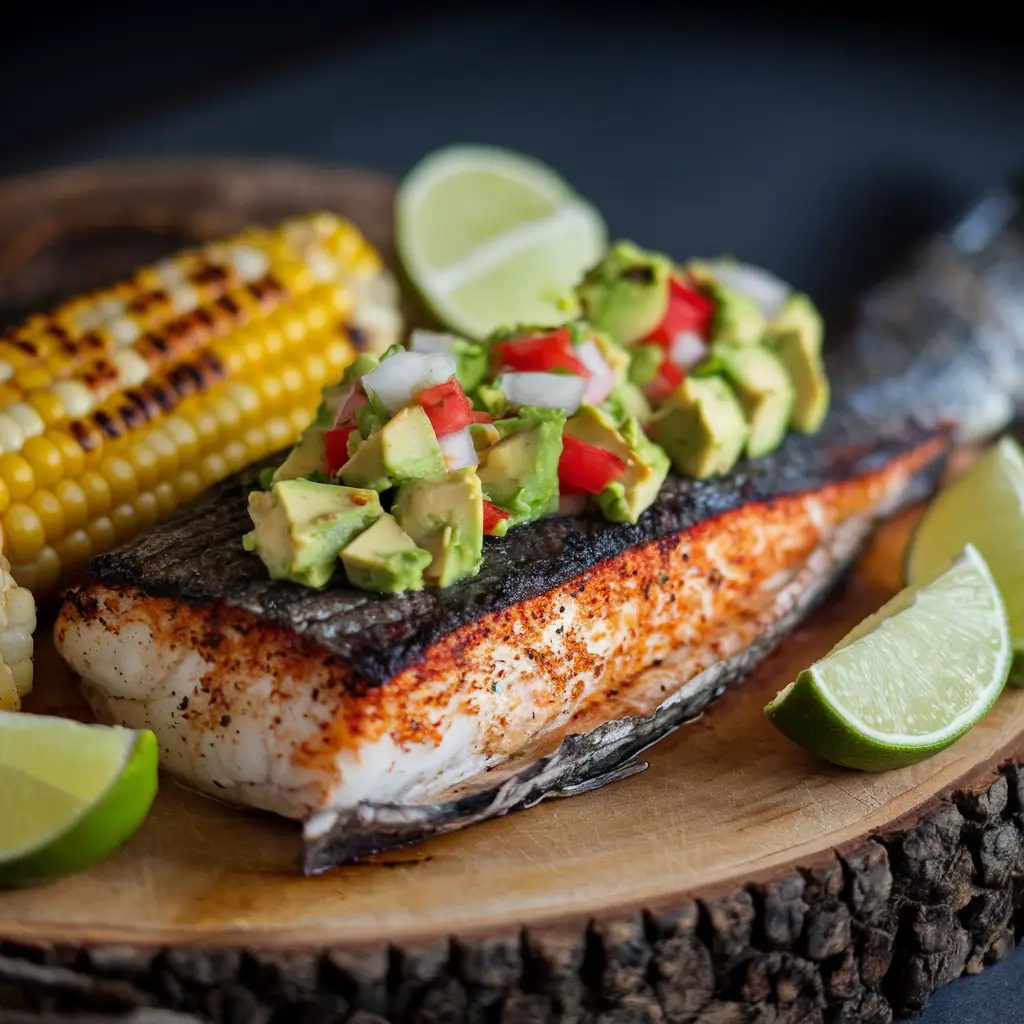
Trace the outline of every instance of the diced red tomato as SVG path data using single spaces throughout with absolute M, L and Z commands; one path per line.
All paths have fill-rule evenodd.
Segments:
M 470 402 L 457 378 L 453 377 L 446 382 L 422 390 L 419 394 L 417 400 L 426 413 L 434 429 L 436 437 L 440 437 L 460 431 L 473 422 L 473 412 Z
M 485 534 L 492 534 L 497 524 L 501 521 L 509 518 L 509 513 L 486 500 L 483 500 L 483 530 Z
M 677 334 L 686 331 L 693 331 L 706 339 L 711 319 L 714 313 L 714 303 L 694 288 L 673 276 L 670 280 L 670 289 L 668 306 L 662 322 L 644 341 L 669 347 Z
M 493 418 L 489 413 L 482 411 L 474 411 L 472 422 L 480 424 L 489 424 L 493 423 Z
M 567 328 L 562 328 L 549 334 L 506 341 L 494 344 L 492 351 L 495 372 L 502 368 L 525 372 L 550 372 L 556 370 L 564 370 L 585 377 L 589 377 L 589 371 L 573 354 L 570 333 Z
M 655 378 L 644 390 L 645 395 L 651 403 L 657 405 L 664 401 L 682 382 L 684 378 L 683 371 L 678 367 L 666 356 L 661 365 Z
M 356 424 L 346 424 L 332 429 L 325 432 L 325 442 L 327 470 L 328 476 L 333 476 L 348 460 L 348 442 L 350 436 L 356 428 Z
M 558 471 L 561 494 L 598 494 L 610 483 L 620 478 L 627 468 L 626 462 L 616 454 L 568 435 L 564 435 L 562 452 L 559 461 Z

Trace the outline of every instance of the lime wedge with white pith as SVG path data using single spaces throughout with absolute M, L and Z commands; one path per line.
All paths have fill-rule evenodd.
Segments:
M 966 473 L 936 496 L 922 518 L 909 544 L 906 565 L 907 583 L 917 584 L 934 578 L 946 569 L 957 554 L 968 542 L 974 544 L 987 561 L 998 584 L 1009 616 L 1013 645 L 1017 653 L 1015 669 L 1011 673 L 1011 683 L 1024 683 L 1024 578 L 1024 453 L 1016 441 L 1007 435 L 985 453 Z
M 407 175 L 397 194 L 395 212 L 398 251 L 406 273 L 435 315 L 455 332 L 474 338 L 482 338 L 498 327 L 515 324 L 555 325 L 571 319 L 579 310 L 565 300 L 587 269 L 600 260 L 607 245 L 607 232 L 600 214 L 551 169 L 531 158 L 497 148 L 465 145 L 446 148 L 428 155 Z
M 17 886 L 41 882 L 91 866 L 120 846 L 135 832 L 147 814 L 157 790 L 157 742 L 152 732 L 83 724 L 55 717 L 0 712 L 0 886 Z
M 789 738 L 827 761 L 853 768 L 880 771 L 916 763 L 953 743 L 985 714 L 1004 687 L 1012 655 L 1007 615 L 992 574 L 977 550 L 969 546 L 947 571 L 927 585 L 907 588 L 849 633 L 830 653 L 803 672 L 765 708 L 766 716 Z

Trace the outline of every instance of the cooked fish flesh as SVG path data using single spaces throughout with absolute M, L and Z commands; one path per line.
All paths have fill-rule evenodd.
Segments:
M 481 574 L 447 589 L 383 596 L 334 583 L 320 592 L 273 580 L 239 542 L 248 525 L 245 495 L 258 477 L 254 469 L 223 485 L 118 552 L 92 560 L 85 580 L 69 595 L 55 626 L 57 648 L 82 678 L 86 695 L 100 719 L 155 730 L 166 770 L 196 790 L 305 821 L 305 869 L 312 872 L 375 851 L 440 834 L 556 796 L 575 793 L 629 773 L 640 750 L 701 711 L 768 652 L 830 588 L 880 519 L 933 489 L 953 440 L 984 437 L 1008 424 L 1024 391 L 1024 224 L 1014 194 L 996 191 L 970 210 L 951 230 L 922 247 L 907 268 L 866 295 L 850 330 L 832 340 L 827 357 L 834 409 L 817 437 L 790 435 L 773 454 L 703 483 L 671 476 L 654 505 L 632 526 L 579 516 L 542 520 L 489 541 Z

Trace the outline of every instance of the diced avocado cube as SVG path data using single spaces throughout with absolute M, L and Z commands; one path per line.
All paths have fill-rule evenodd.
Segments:
M 484 385 L 480 385 L 473 394 L 474 405 L 495 418 L 503 416 L 508 409 L 509 403 L 503 391 L 499 388 Z
M 726 340 L 749 344 L 754 344 L 762 340 L 767 326 L 764 314 L 760 305 L 754 298 L 724 286 L 718 281 L 711 266 L 700 261 L 694 261 L 687 265 L 687 270 L 714 302 L 715 310 L 711 325 L 711 340 Z
M 384 513 L 367 529 L 362 532 L 341 551 L 340 557 L 350 584 L 359 588 L 384 593 L 397 593 L 409 590 L 422 590 L 424 570 L 430 565 L 432 558 L 429 552 L 417 546 L 410 536 L 404 532 L 392 515 Z
M 303 478 L 275 482 L 269 492 L 254 491 L 249 494 L 249 512 L 255 528 L 243 537 L 244 548 L 257 553 L 274 579 L 286 579 L 314 589 L 326 585 L 335 570 L 339 551 L 383 513 L 376 491 L 314 482 Z
M 620 427 L 602 410 L 584 405 L 565 425 L 565 433 L 580 440 L 613 453 L 625 461 L 627 468 L 621 479 L 608 485 L 595 499 L 606 518 L 612 521 L 635 523 L 639 517 L 654 501 L 669 469 L 669 459 L 663 450 L 649 440 L 636 420 L 630 417 Z
M 431 559 L 423 574 L 425 582 L 429 585 L 444 588 L 459 580 L 476 575 L 482 562 L 483 532 L 483 498 L 480 480 L 473 469 L 462 469 L 450 472 L 440 477 L 411 481 L 400 486 L 392 511 L 398 524 L 418 547 L 428 552 Z
M 478 471 L 486 499 L 508 512 L 507 528 L 535 520 L 557 509 L 559 500 L 558 464 L 562 448 L 562 433 L 565 417 L 561 411 L 528 407 L 520 410 L 516 417 L 496 421 L 494 425 L 502 439 L 482 453 Z
M 817 432 L 827 414 L 830 402 L 830 386 L 822 359 L 823 321 L 816 308 L 806 295 L 798 293 L 790 296 L 777 316 L 769 326 L 766 342 L 781 359 L 792 381 L 795 395 L 789 427 L 801 433 L 812 434 Z
M 675 468 L 681 475 L 696 479 L 703 479 L 724 473 L 731 469 L 742 453 L 747 440 L 747 426 L 742 406 L 729 384 L 721 376 L 687 377 L 649 421 L 650 436 L 666 450 Z
M 630 349 L 629 381 L 639 388 L 644 388 L 654 381 L 665 358 L 665 350 L 662 346 L 655 344 L 637 344 Z
M 793 384 L 780 358 L 765 345 L 758 344 L 752 345 L 734 341 L 721 341 L 713 344 L 708 361 L 700 369 L 701 374 L 709 371 L 723 375 L 737 394 L 748 424 L 746 455 L 751 458 L 758 458 L 771 452 L 783 441 L 790 419 L 794 400 Z
M 339 476 L 344 484 L 382 491 L 403 482 L 444 472 L 444 458 L 429 419 L 421 406 L 413 405 L 400 410 L 378 430 L 360 443 L 352 456 L 339 471 Z
M 670 258 L 661 254 L 646 251 L 627 241 L 620 241 L 613 246 L 604 260 L 587 273 L 576 292 L 586 317 L 597 330 L 606 333 L 616 342 L 628 345 L 646 336 L 659 325 L 664 318 L 669 303 L 669 280 L 674 268 Z
M 273 474 L 272 481 L 277 482 L 304 477 L 316 472 L 323 473 L 326 469 L 326 449 L 323 430 L 315 427 L 310 427 L 305 432 L 283 462 Z

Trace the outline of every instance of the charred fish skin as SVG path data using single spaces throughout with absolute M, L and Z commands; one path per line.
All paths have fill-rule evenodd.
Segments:
M 742 677 L 820 598 L 850 562 L 876 520 L 933 489 L 952 433 L 965 438 L 982 437 L 1006 424 L 1024 394 L 1024 240 L 1019 203 L 1006 191 L 1001 205 L 986 198 L 947 232 L 921 248 L 905 270 L 866 295 L 852 329 L 831 344 L 827 355 L 834 409 L 817 437 L 790 435 L 776 452 L 718 479 L 699 483 L 670 476 L 658 499 L 634 527 L 579 517 L 540 521 L 489 543 L 481 575 L 450 588 L 386 598 L 334 584 L 322 593 L 271 581 L 237 541 L 247 524 L 244 495 L 256 474 L 239 477 L 120 551 L 93 561 L 84 586 L 71 595 L 57 623 L 57 646 L 90 683 L 101 714 L 130 723 L 132 695 L 114 692 L 141 665 L 124 655 L 120 680 L 99 680 L 90 658 L 107 642 L 120 652 L 119 628 L 180 609 L 179 622 L 199 647 L 209 615 L 229 609 L 288 645 L 299 644 L 298 663 L 311 674 L 331 669 L 332 709 L 306 709 L 318 724 L 341 717 L 332 754 L 374 757 L 380 751 L 353 730 L 351 716 L 379 715 L 388 702 L 433 698 L 439 685 L 497 657 L 492 627 L 557 612 L 552 595 L 573 594 L 580 581 L 628 589 L 635 561 L 687 550 L 702 537 L 718 542 L 740 515 L 745 539 L 755 540 L 778 512 L 814 525 L 786 563 L 785 600 L 751 604 L 727 637 L 700 633 L 687 647 L 669 610 L 637 632 L 636 651 L 651 645 L 650 663 L 637 665 L 636 680 L 662 679 L 662 697 L 644 714 L 623 712 L 595 667 L 587 691 L 522 682 L 531 697 L 560 705 L 545 721 L 553 736 L 577 730 L 556 749 L 532 754 L 536 733 L 501 751 L 465 741 L 466 756 L 431 786 L 413 767 L 391 787 L 341 793 L 304 762 L 300 771 L 225 796 L 307 818 L 305 868 L 314 872 L 374 850 L 421 840 L 609 779 L 644 747 L 706 707 L 732 679 Z M 215 704 L 241 711 L 246 681 L 227 656 L 232 645 L 212 636 L 193 692 L 207 703 L 199 720 L 162 719 L 168 748 L 183 729 L 191 746 L 178 774 L 212 793 L 221 787 L 201 753 L 217 746 Z M 735 545 L 731 556 L 690 566 L 705 584 L 696 596 L 710 602 L 721 591 L 722 567 L 733 573 L 751 561 Z M 275 739 L 273 720 L 262 720 L 280 762 L 301 760 L 322 737 L 315 729 Z M 674 680 L 653 665 L 655 640 L 669 633 L 682 644 Z M 497 715 L 479 692 L 458 721 Z M 431 743 L 399 731 L 395 750 L 427 749 Z M 685 574 L 676 566 L 664 581 L 668 592 L 682 594 Z M 432 710 L 434 725 L 456 720 L 448 705 Z M 587 700 L 597 705 L 597 717 L 573 717 Z M 389 722 L 411 727 L 406 711 L 392 711 Z M 285 696 L 293 703 L 305 699 L 299 687 Z M 272 713 L 253 700 L 252 715 Z

